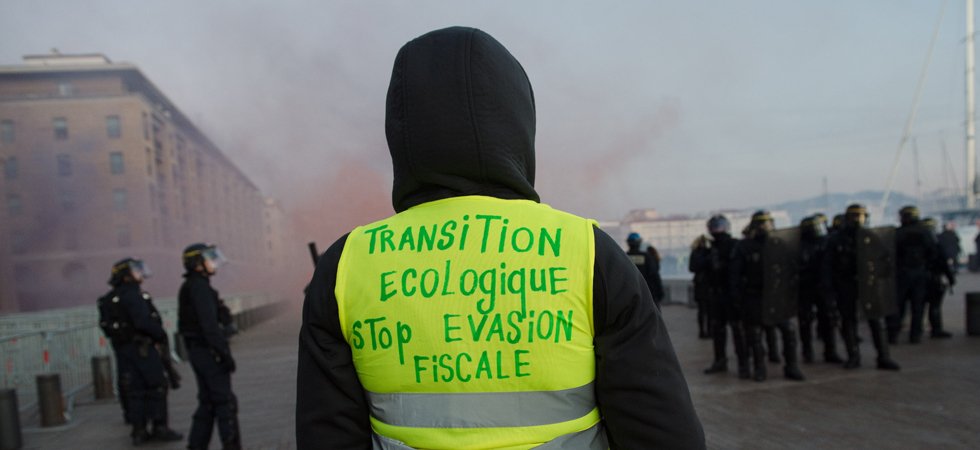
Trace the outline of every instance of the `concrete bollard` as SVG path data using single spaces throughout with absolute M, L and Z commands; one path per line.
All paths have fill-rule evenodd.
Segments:
M 111 361 L 109 356 L 93 356 L 91 360 L 92 370 L 92 377 L 95 396 L 96 399 L 108 399 L 114 397 L 113 390 L 113 381 Z
M 64 412 L 64 404 L 60 382 L 60 376 L 57 374 L 41 374 L 36 377 L 38 396 L 38 400 L 41 419 L 41 427 L 47 427 L 61 425 L 65 423 Z
M 19 417 L 19 410 L 17 401 L 16 390 L 12 389 L 0 389 L 0 450 L 14 450 L 22 448 L 22 438 Z
M 980 336 L 980 292 L 969 292 L 965 294 L 966 312 L 966 325 L 967 335 L 972 336 Z

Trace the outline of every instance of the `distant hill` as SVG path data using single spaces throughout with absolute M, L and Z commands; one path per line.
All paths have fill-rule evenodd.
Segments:
M 795 200 L 767 206 L 766 208 L 772 210 L 786 210 L 792 222 L 797 223 L 805 217 L 817 212 L 822 212 L 830 218 L 837 214 L 843 213 L 847 206 L 854 203 L 864 204 L 869 210 L 871 214 L 870 220 L 873 225 L 881 225 L 897 223 L 898 210 L 907 204 L 916 204 L 915 198 L 899 192 L 891 192 L 886 210 L 883 215 L 879 208 L 884 191 L 872 191 L 868 190 L 855 193 L 833 193 L 800 200 Z

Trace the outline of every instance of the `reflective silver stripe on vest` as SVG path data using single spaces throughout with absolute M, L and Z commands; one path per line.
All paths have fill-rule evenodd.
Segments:
M 589 383 L 580 387 L 555 391 L 464 393 L 409 393 L 383 394 L 367 392 L 373 416 L 380 421 L 393 426 L 420 428 L 487 428 L 536 426 L 565 422 L 583 417 L 596 407 L 593 384 Z
M 600 422 L 585 430 L 576 433 L 566 434 L 534 448 L 536 450 L 608 450 L 609 446 L 607 437 L 602 426 L 602 422 Z
M 532 448 L 536 450 L 608 450 L 609 446 L 607 437 L 600 422 L 586 430 L 557 437 L 551 441 Z M 402 442 L 394 439 L 379 435 L 375 433 L 372 437 L 372 450 L 415 450 Z

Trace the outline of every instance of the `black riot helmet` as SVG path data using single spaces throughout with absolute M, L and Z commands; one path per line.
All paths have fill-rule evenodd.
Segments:
M 919 210 L 916 206 L 912 205 L 906 205 L 899 210 L 900 221 L 902 225 L 907 225 L 916 223 L 920 218 L 920 214 Z
M 711 217 L 707 222 L 706 227 L 710 234 L 714 235 L 716 234 L 729 233 L 731 225 L 729 221 L 723 214 L 718 214 Z
M 219 249 L 214 244 L 200 243 L 195 243 L 184 249 L 182 256 L 183 264 L 185 269 L 188 273 L 195 272 L 198 266 L 203 266 L 207 275 L 213 274 L 214 270 L 221 266 L 227 261 Z M 210 270 L 208 270 L 208 265 L 210 265 Z
M 821 213 L 818 213 L 811 216 L 805 217 L 800 223 L 801 232 L 804 236 L 811 237 L 819 237 L 827 234 L 826 227 L 826 216 Z
M 824 213 L 818 212 L 819 213 L 815 213 L 811 216 L 812 218 L 825 226 L 827 225 L 828 221 L 827 217 Z
M 638 249 L 642 242 L 642 238 L 639 233 L 633 232 L 628 235 L 627 239 L 627 243 L 630 249 Z
M 108 283 L 113 286 L 118 286 L 125 282 L 131 282 L 140 283 L 151 275 L 150 271 L 143 261 L 129 257 L 127 257 L 113 264 L 110 277 Z
M 775 229 L 772 217 L 768 210 L 759 210 L 753 213 L 749 226 L 751 234 L 753 232 L 766 234 Z
M 921 220 L 921 224 L 927 228 L 931 233 L 936 234 L 937 232 L 937 226 L 938 224 L 934 217 L 927 217 Z
M 851 227 L 863 227 L 867 222 L 868 215 L 867 210 L 863 205 L 855 203 L 848 206 L 845 212 L 844 221 L 844 226 Z
M 834 231 L 838 230 L 842 227 L 844 223 L 844 219 L 845 215 L 843 214 L 836 214 L 833 218 L 829 227 L 828 228 L 829 231 Z

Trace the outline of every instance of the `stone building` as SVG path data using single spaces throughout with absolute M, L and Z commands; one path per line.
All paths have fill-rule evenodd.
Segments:
M 0 67 L 0 269 L 0 313 L 93 303 L 106 289 L 111 263 L 128 256 L 144 259 L 155 273 L 145 287 L 157 296 L 174 296 L 181 279 L 180 249 L 193 242 L 202 241 L 218 243 L 229 260 L 218 284 L 224 289 L 244 291 L 267 285 L 283 265 L 281 236 L 284 219 L 276 202 L 266 197 L 135 65 L 113 62 L 101 54 L 68 55 L 56 54 L 25 56 L 23 65 Z

